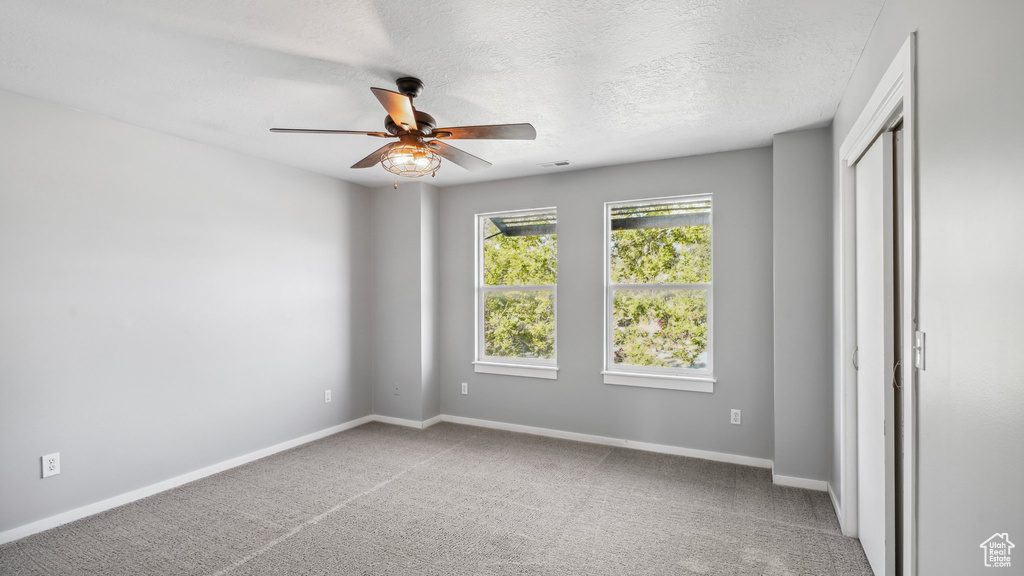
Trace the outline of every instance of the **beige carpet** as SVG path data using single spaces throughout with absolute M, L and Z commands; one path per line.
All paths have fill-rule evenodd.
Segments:
M 310 574 L 509 575 L 697 574 L 734 575 L 871 575 L 858 541 L 841 536 L 828 494 L 773 486 L 769 470 L 449 424 L 416 430 L 373 423 L 0 547 L 0 574 L 202 575 Z

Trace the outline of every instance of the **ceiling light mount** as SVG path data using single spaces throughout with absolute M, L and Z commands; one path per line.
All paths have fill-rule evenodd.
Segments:
M 414 77 L 403 77 L 396 80 L 396 84 L 400 93 L 413 98 L 419 97 L 423 90 L 424 86 L 422 81 Z

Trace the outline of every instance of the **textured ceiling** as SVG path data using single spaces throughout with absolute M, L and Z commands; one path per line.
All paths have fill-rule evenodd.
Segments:
M 766 145 L 774 133 L 829 123 L 884 0 L 682 0 L 678 1 L 578 0 L 439 1 L 435 2 L 292 0 L 0 0 L 0 87 L 177 136 L 230 149 L 366 185 L 386 185 L 395 179 L 379 167 L 355 171 L 347 167 L 382 144 L 378 139 L 362 136 L 270 134 L 270 126 L 381 130 L 385 113 L 368 89 L 372 86 L 394 89 L 394 79 L 408 74 L 421 78 L 427 87 L 415 105 L 445 125 L 532 122 L 539 133 L 536 141 L 461 141 L 452 143 L 495 164 L 489 170 L 472 174 L 447 162 L 431 184 L 448 185 L 566 170 L 540 168 L 539 163 L 566 159 L 582 168 Z

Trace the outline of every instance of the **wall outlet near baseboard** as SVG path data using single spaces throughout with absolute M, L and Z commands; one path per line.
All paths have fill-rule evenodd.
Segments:
M 741 425 L 741 410 L 737 409 L 731 409 L 731 416 L 730 423 L 734 425 Z
M 329 389 L 324 391 L 324 402 L 326 403 L 330 403 L 331 401 L 331 397 L 332 391 Z
M 42 456 L 41 460 L 42 464 L 42 477 L 44 478 L 55 475 L 60 474 L 60 454 L 58 453 L 51 454 Z
M 398 384 L 394 384 L 393 389 L 393 394 L 397 396 L 398 395 L 400 395 L 399 385 Z
M 461 384 L 461 394 L 465 395 L 468 394 L 468 383 L 464 382 L 462 383 Z

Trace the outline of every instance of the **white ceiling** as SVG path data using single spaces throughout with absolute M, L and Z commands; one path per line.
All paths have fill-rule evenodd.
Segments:
M 774 132 L 828 125 L 884 0 L 691 0 L 679 1 L 591 0 L 425 1 L 227 0 L 0 0 L 0 87 L 177 136 L 222 147 L 366 185 L 388 185 L 395 179 L 379 167 L 355 171 L 348 167 L 381 145 L 381 140 L 363 136 L 270 134 L 272 126 L 365 130 L 382 130 L 385 113 L 368 88 L 372 86 L 394 89 L 394 79 L 410 74 L 421 78 L 427 87 L 415 105 L 445 125 L 532 122 L 539 133 L 536 141 L 460 141 L 451 143 L 494 163 L 489 170 L 473 174 L 446 162 L 431 183 L 442 186 L 565 170 L 540 168 L 539 163 L 568 159 L 578 168 L 690 155 L 769 144 Z

